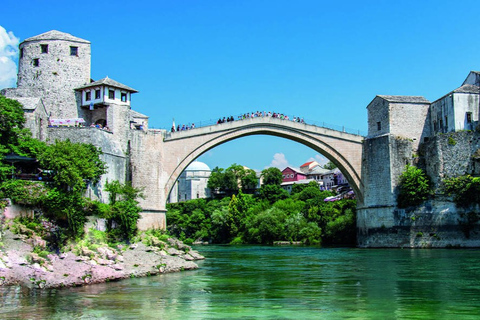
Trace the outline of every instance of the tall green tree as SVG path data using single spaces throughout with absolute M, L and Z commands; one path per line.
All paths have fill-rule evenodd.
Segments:
M 275 185 L 280 186 L 283 181 L 283 178 L 282 173 L 278 168 L 274 167 L 269 167 L 271 168 L 264 169 L 261 174 L 261 176 L 263 179 L 262 186 L 265 185 Z
M 94 184 L 98 182 L 102 174 L 106 173 L 106 164 L 100 159 L 101 151 L 100 149 L 90 144 L 78 143 L 73 143 L 68 139 L 64 141 L 57 140 L 53 145 L 48 146 L 44 152 L 39 157 L 42 168 L 49 170 L 53 170 L 54 174 L 53 178 L 55 187 L 65 191 L 82 191 L 86 189 L 88 181 Z

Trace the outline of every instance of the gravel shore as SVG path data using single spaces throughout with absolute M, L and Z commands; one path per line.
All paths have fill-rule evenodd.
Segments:
M 200 254 L 178 240 L 169 238 L 166 242 L 158 241 L 149 246 L 141 242 L 128 245 L 120 245 L 116 248 L 112 248 L 105 245 L 92 250 L 82 247 L 80 251 L 69 251 L 59 254 L 50 254 L 44 258 L 33 252 L 36 239 L 14 234 L 9 230 L 4 230 L 1 239 L 3 246 L 0 250 L 0 285 L 19 285 L 31 288 L 53 288 L 77 286 L 99 283 L 133 277 L 143 277 L 163 273 L 176 272 L 199 268 L 194 261 L 204 259 Z

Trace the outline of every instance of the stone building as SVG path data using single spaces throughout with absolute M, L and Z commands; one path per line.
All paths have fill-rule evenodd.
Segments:
M 1 94 L 18 101 L 23 105 L 26 121 L 25 126 L 31 130 L 34 137 L 46 141 L 51 141 L 69 139 L 73 142 L 91 143 L 103 150 L 102 160 L 106 162 L 109 169 L 102 179 L 98 186 L 89 188 L 88 192 L 91 197 L 106 200 L 107 196 L 102 189 L 106 181 L 118 180 L 123 183 L 131 176 L 130 155 L 131 141 L 138 132 L 148 129 L 148 117 L 131 110 L 131 97 L 136 90 L 107 77 L 96 82 L 90 78 L 91 70 L 91 55 L 90 42 L 63 32 L 53 30 L 24 40 L 19 46 L 20 51 L 17 84 L 17 88 L 2 89 Z
M 205 163 L 197 161 L 193 161 L 182 173 L 178 179 L 171 192 L 169 198 L 169 202 L 172 203 L 181 202 L 194 199 L 205 198 L 209 198 L 211 195 L 210 190 L 207 186 L 208 180 L 211 174 L 211 170 Z
M 474 130 L 478 124 L 479 118 L 479 109 L 480 105 L 479 92 L 479 80 L 480 76 L 478 72 L 472 71 L 462 85 L 462 86 L 445 95 L 431 104 L 430 111 L 430 128 L 434 134 L 441 133 L 454 132 L 464 130 Z

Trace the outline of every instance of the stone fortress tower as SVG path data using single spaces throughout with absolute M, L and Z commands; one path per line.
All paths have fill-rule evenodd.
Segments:
M 90 42 L 73 36 L 69 34 L 53 30 L 24 40 L 19 46 L 20 51 L 17 88 L 21 90 L 35 90 L 40 92 L 45 106 L 51 118 L 81 118 L 82 116 L 77 107 L 78 95 L 74 94 L 74 89 L 90 82 L 91 62 L 91 53 Z

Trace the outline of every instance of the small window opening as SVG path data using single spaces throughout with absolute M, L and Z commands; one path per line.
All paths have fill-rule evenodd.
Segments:
M 111 89 L 109 89 L 109 99 L 110 99 L 114 100 L 115 98 L 115 91 Z
M 39 59 L 37 58 L 35 59 L 33 59 L 33 66 L 35 67 L 39 67 Z
M 377 130 L 380 131 L 381 129 L 381 122 L 377 122 Z
M 72 46 L 70 48 L 70 55 L 73 56 L 78 56 L 78 47 Z
M 90 101 L 91 99 L 91 93 L 89 90 L 87 93 L 86 91 L 85 99 L 86 101 Z
M 20 50 L 20 58 L 23 58 L 24 56 L 24 50 L 22 47 Z
M 96 89 L 98 90 L 95 90 L 95 99 L 100 99 L 101 97 L 101 93 L 100 89 Z
M 127 93 L 123 93 L 122 91 L 121 96 L 121 101 L 123 102 L 127 102 Z
M 471 112 L 467 112 L 466 115 L 466 120 L 468 124 L 472 123 L 472 114 Z
M 44 44 L 41 44 L 41 53 L 43 54 L 47 54 L 48 52 L 48 45 Z

